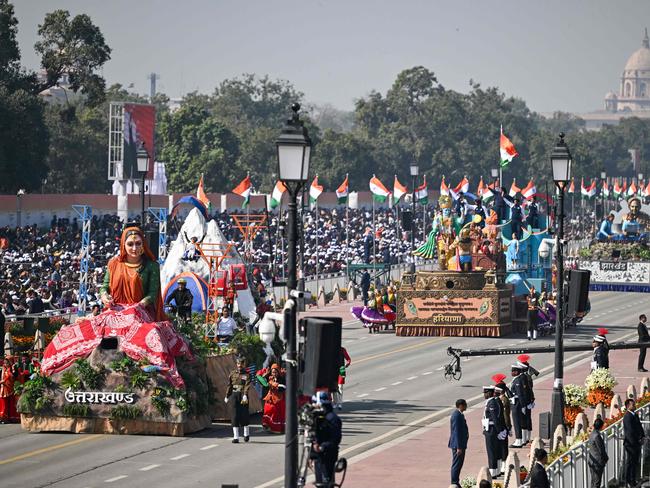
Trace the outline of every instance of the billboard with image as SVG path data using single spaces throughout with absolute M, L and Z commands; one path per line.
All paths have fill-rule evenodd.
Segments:
M 129 180 L 142 178 L 137 169 L 137 151 L 139 146 L 142 142 L 149 155 L 149 171 L 146 178 L 152 180 L 155 157 L 155 109 L 155 105 L 117 102 L 111 102 L 109 116 L 109 130 L 108 179 L 113 180 Z

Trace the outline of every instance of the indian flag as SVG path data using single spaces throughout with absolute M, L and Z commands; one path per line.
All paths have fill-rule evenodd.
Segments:
M 469 181 L 466 176 L 455 186 L 457 187 L 454 188 L 449 190 L 450 193 L 453 199 L 457 200 L 459 197 L 460 192 L 465 193 L 468 191 L 469 187 Z
M 393 204 L 397 204 L 399 202 L 403 195 L 404 195 L 408 192 L 407 187 L 406 187 L 400 183 L 396 175 L 395 174 L 394 183 L 393 200 Z
M 424 175 L 423 178 L 423 184 L 419 186 L 416 190 L 415 195 L 417 200 L 420 204 L 424 205 L 428 204 L 428 189 L 426 181 L 426 175 Z
M 630 185 L 627 191 L 627 196 L 631 196 L 635 195 L 638 191 L 636 184 L 635 185 L 634 180 Z
M 440 195 L 445 195 L 449 196 L 450 195 L 450 191 L 445 181 L 445 177 L 443 174 L 440 186 Z
M 337 188 L 336 193 L 337 198 L 339 204 L 343 204 L 347 203 L 348 196 L 349 194 L 349 189 L 348 176 L 347 173 L 344 182 Z
M 390 195 L 390 191 L 385 187 L 377 177 L 373 173 L 373 177 L 370 180 L 369 184 L 370 190 L 373 196 L 374 201 L 381 203 L 386 201 L 386 198 Z
M 242 204 L 242 208 L 246 207 L 250 201 L 250 197 L 252 186 L 251 180 L 248 174 L 240 183 L 239 185 L 232 190 L 232 192 L 244 198 L 244 202 Z
M 527 199 L 530 199 L 537 193 L 536 188 L 532 179 L 531 179 L 528 184 L 525 188 L 521 190 L 522 195 Z
M 489 184 L 484 190 L 481 196 L 482 201 L 485 202 L 489 202 L 493 197 L 494 199 L 494 193 L 492 188 Z
M 509 192 L 509 196 L 511 197 L 515 197 L 517 194 L 521 192 L 521 189 L 515 185 L 517 184 L 515 183 L 516 179 L 513 178 L 513 181 L 510 188 Z
M 487 187 L 484 182 L 482 177 L 480 177 L 480 180 L 477 189 L 477 195 L 481 197 L 483 197 L 482 196 L 484 192 Z
M 501 167 L 506 167 L 518 154 L 514 146 L 510 140 L 504 135 L 503 130 L 501 125 L 500 138 L 500 151 Z
M 581 195 L 587 197 L 587 198 L 591 198 L 595 196 L 597 191 L 597 186 L 594 180 L 589 187 L 585 187 L 584 182 L 584 177 L 581 182 Z
M 212 207 L 211 203 L 204 190 L 203 173 L 200 178 L 199 184 L 197 190 L 196 197 L 206 208 L 209 212 Z
M 644 196 L 650 196 L 650 181 L 645 188 L 644 193 L 645 193 Z
M 602 193 L 603 197 L 608 198 L 610 197 L 610 194 L 609 187 L 606 180 L 605 179 L 602 183 Z
M 280 181 L 278 181 L 275 186 L 271 198 L 270 207 L 273 209 L 280 205 L 282 196 L 286 190 L 286 186 Z
M 310 187 L 309 192 L 310 204 L 314 204 L 317 202 L 318 198 L 323 191 L 323 186 L 319 185 L 318 182 L 318 175 L 316 175 Z
M 575 183 L 573 179 L 572 179 L 569 187 L 567 191 L 567 193 L 571 193 L 569 194 L 575 193 Z

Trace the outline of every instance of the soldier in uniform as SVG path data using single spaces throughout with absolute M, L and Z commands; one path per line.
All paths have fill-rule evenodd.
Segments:
M 251 384 L 251 379 L 250 375 L 246 369 L 246 362 L 244 358 L 239 356 L 236 361 L 236 369 L 232 371 L 229 377 L 229 382 L 226 394 L 225 402 L 230 405 L 231 423 L 233 430 L 233 443 L 239 443 L 239 428 L 244 427 L 244 441 L 248 442 L 250 437 L 249 426 L 249 416 L 248 395 Z
M 606 337 L 608 330 L 604 328 L 600 328 L 597 335 L 593 336 L 592 346 L 594 349 L 593 358 L 591 364 L 591 369 L 592 371 L 598 368 L 605 368 L 609 369 L 609 361 L 608 357 L 609 353 L 609 346 Z
M 523 432 L 523 440 L 524 444 L 530 442 L 532 437 L 532 410 L 535 406 L 535 398 L 533 384 L 533 376 L 538 376 L 539 372 L 529 364 L 530 356 L 523 354 L 517 357 L 519 363 L 526 367 L 523 371 L 525 380 L 527 381 L 530 401 L 527 406 L 527 410 L 524 416 L 524 425 L 522 426 Z
M 499 400 L 495 395 L 495 386 L 483 386 L 484 399 L 486 399 L 482 421 L 483 433 L 485 437 L 487 456 L 488 454 L 488 465 L 492 478 L 499 476 L 500 472 L 500 467 L 499 467 L 502 450 L 501 443 L 502 439 L 507 437 L 507 432 L 503 418 L 503 409 Z
M 525 445 L 523 434 L 525 423 L 525 416 L 528 409 L 527 408 L 530 403 L 529 387 L 528 382 L 523 373 L 526 368 L 522 363 L 518 362 L 511 366 L 511 372 L 513 379 L 510 387 L 513 397 L 510 399 L 512 407 L 512 420 L 515 432 L 515 442 L 509 447 L 518 448 Z
M 528 340 L 537 340 L 537 322 L 538 300 L 538 296 L 534 286 L 532 286 L 526 298 L 527 302 L 528 315 L 527 332 L 527 336 Z
M 497 397 L 501 403 L 503 415 L 503 426 L 507 433 L 502 440 L 500 438 L 501 450 L 501 454 L 499 460 L 500 472 L 504 474 L 505 468 L 505 464 L 508 454 L 508 436 L 510 436 L 512 432 L 512 427 L 510 407 L 510 391 L 505 383 L 506 375 L 504 374 L 498 374 L 491 377 L 495 383 L 495 397 Z

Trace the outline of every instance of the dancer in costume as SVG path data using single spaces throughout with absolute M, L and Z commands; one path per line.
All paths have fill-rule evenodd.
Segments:
M 344 347 L 341 347 L 341 353 L 339 357 L 339 369 L 338 384 L 337 391 L 333 394 L 334 400 L 334 407 L 336 407 L 340 410 L 342 409 L 343 397 L 343 388 L 345 383 L 346 375 L 346 371 L 351 363 L 351 359 L 347 351 Z
M 236 369 L 231 372 L 228 385 L 225 399 L 225 403 L 230 405 L 231 424 L 233 429 L 233 436 L 232 443 L 239 443 L 240 433 L 238 428 L 243 427 L 244 441 L 249 443 L 250 435 L 249 427 L 250 419 L 248 401 L 248 395 L 251 384 L 251 379 L 246 367 L 246 359 L 240 356 L 236 360 Z
M 105 305 L 105 311 L 96 316 L 87 316 L 62 328 L 48 345 L 44 352 L 41 368 L 43 373 L 47 375 L 64 370 L 78 359 L 87 357 L 101 342 L 104 337 L 115 337 L 118 341 L 118 349 L 135 361 L 145 361 L 163 372 L 169 382 L 177 388 L 184 388 L 184 382 L 176 367 L 176 357 L 193 358 L 190 348 L 184 337 L 177 333 L 164 314 L 163 303 L 160 293 L 159 265 L 147 244 L 142 230 L 137 227 L 127 227 L 122 234 L 120 242 L 120 254 L 109 261 L 101 292 L 101 298 Z
M 275 363 L 271 365 L 270 371 L 262 370 L 257 374 L 258 378 L 262 377 L 268 388 L 267 394 L 263 397 L 264 403 L 264 407 L 262 421 L 262 427 L 269 432 L 278 433 L 284 433 L 285 423 L 285 392 L 286 388 L 284 375 L 285 371 L 281 369 L 279 365 Z
M 19 422 L 19 416 L 16 411 L 16 400 L 14 388 L 15 381 L 13 367 L 9 358 L 4 358 L 0 372 L 0 423 Z

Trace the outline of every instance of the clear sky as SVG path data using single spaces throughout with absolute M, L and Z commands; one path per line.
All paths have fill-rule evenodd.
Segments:
M 330 103 L 342 109 L 352 109 L 355 99 L 367 95 L 372 89 L 385 93 L 401 70 L 421 64 L 432 70 L 445 87 L 466 92 L 471 78 L 485 86 L 497 86 L 506 93 L 523 98 L 533 110 L 544 112 L 559 110 L 579 112 L 602 108 L 604 94 L 611 89 L 618 91 L 619 79 L 628 56 L 641 46 L 644 27 L 650 26 L 650 0 L 212 0 L 13 0 L 19 23 L 19 38 L 24 66 L 35 70 L 40 63 L 32 48 L 37 38 L 37 27 L 46 13 L 58 8 L 70 10 L 71 14 L 86 13 L 100 27 L 113 53 L 103 72 L 108 83 L 134 84 L 136 92 L 148 93 L 147 73 L 159 72 L 158 90 L 176 98 L 191 90 L 210 93 L 221 80 L 250 72 L 288 80 L 313 103 Z

